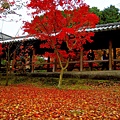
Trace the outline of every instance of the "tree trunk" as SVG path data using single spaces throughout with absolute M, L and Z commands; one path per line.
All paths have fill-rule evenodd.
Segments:
M 5 86 L 8 86 L 8 81 L 9 83 L 8 76 L 8 71 L 9 67 L 8 69 L 9 65 L 8 66 L 9 63 L 7 61 L 6 68 L 6 82 Z
M 58 58 L 61 70 L 60 73 L 59 79 L 58 88 L 60 88 L 62 84 L 63 74 L 67 67 L 68 67 L 69 63 L 69 58 L 67 59 L 66 64 L 63 68 L 63 65 L 58 52 L 59 51 L 55 50 L 56 53 Z
M 64 71 L 64 69 L 61 69 L 59 79 L 58 88 L 60 88 L 62 84 L 63 75 Z

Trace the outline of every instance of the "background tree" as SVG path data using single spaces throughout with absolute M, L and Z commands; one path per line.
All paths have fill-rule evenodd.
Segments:
M 68 67 L 69 61 L 72 57 L 75 57 L 75 51 L 79 51 L 83 48 L 83 44 L 86 44 L 86 41 L 91 42 L 92 42 L 91 37 L 95 34 L 92 32 L 87 32 L 86 33 L 85 28 L 90 27 L 94 27 L 98 23 L 99 19 L 96 15 L 89 12 L 89 7 L 81 0 L 82 1 L 78 0 L 73 1 L 69 0 L 51 0 L 37 1 L 31 0 L 29 5 L 28 3 L 29 8 L 35 9 L 36 10 L 32 13 L 33 17 L 33 19 L 30 24 L 30 22 L 25 22 L 24 29 L 24 31 L 29 33 L 30 35 L 34 35 L 44 43 L 39 46 L 42 48 L 46 48 L 51 49 L 55 52 L 49 53 L 45 53 L 46 56 L 50 56 L 57 59 L 61 68 L 59 80 L 58 87 L 60 87 L 62 83 L 63 74 L 66 68 Z M 58 8 L 63 9 L 61 10 L 65 12 L 61 12 Z M 44 13 L 44 15 L 40 16 L 39 15 L 41 14 Z
M 106 8 L 102 11 L 101 23 L 105 24 L 108 23 L 120 22 L 120 16 L 119 9 L 112 5 L 110 7 Z
M 10 17 L 12 15 L 16 15 L 21 17 L 22 15 L 17 13 L 18 11 L 19 10 L 25 6 L 27 1 L 28 0 L 24 0 L 24 2 L 21 0 L 11 0 L 13 1 L 9 0 L 0 0 L 0 18 L 2 21 L 6 21 L 9 22 L 14 21 L 13 17 Z M 7 60 L 6 65 L 6 85 L 8 85 L 8 76 L 10 68 L 10 55 L 11 57 L 10 52 L 10 48 L 12 47 L 12 43 L 10 43 L 9 45 L 8 43 L 7 50 L 5 52 L 7 57 L 6 58 L 6 62 Z M 2 44 L 0 44 L 0 56 L 1 54 L 3 51 L 1 51 L 5 48 L 2 49 Z M 13 51 L 12 55 L 14 53 Z M 8 19 L 9 18 L 9 21 Z
M 16 15 L 21 16 L 21 14 L 19 14 L 18 15 L 17 10 L 19 10 L 24 7 L 25 7 L 25 6 L 27 2 L 27 0 L 24 0 L 24 3 L 23 0 L 11 0 L 13 1 L 9 0 L 1 0 L 0 3 L 0 17 L 2 18 L 6 18 L 8 14 L 9 15 L 12 14 Z
M 13 15 L 22 16 L 22 15 L 17 13 L 18 11 L 19 10 L 26 6 L 27 0 L 0 0 L 0 20 L 6 21 L 6 20 L 8 17 L 8 15 Z M 9 22 L 14 21 L 13 17 L 8 21 L 6 22 L 8 22 L 11 21 Z M 1 43 L 0 46 L 0 50 L 2 50 L 2 47 L 1 49 L 2 45 Z
M 10 14 L 14 12 L 11 9 L 12 6 L 14 6 L 15 2 L 13 1 L 13 2 L 10 2 L 9 0 L 2 0 L 0 1 L 0 16 L 1 18 L 6 17 L 7 14 Z M 15 13 L 15 12 L 14 13 Z
M 94 7 L 90 8 L 90 12 L 95 13 L 100 19 L 99 24 L 105 24 L 109 23 L 120 22 L 120 14 L 119 9 L 112 5 L 110 7 L 103 9 L 105 10 L 100 10 L 96 7 Z
M 90 7 L 90 12 L 96 14 L 99 18 L 100 19 L 98 24 L 101 24 L 102 20 L 101 21 L 102 17 L 102 11 L 96 7 L 92 7 L 91 9 Z

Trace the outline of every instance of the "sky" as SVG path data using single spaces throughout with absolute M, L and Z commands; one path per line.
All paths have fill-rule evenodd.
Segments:
M 21 29 L 23 24 L 23 21 L 30 21 L 31 19 L 31 17 L 27 15 L 27 10 L 24 8 L 22 8 L 22 9 L 17 12 L 17 13 L 22 14 L 22 17 L 20 17 L 17 15 L 9 15 L 7 19 L 4 19 L 4 20 L 0 18 L 0 32 L 1 32 L 10 36 L 15 37 L 20 36 L 27 35 L 27 33 L 25 34 L 23 34 L 23 30 Z M 91 7 L 96 7 L 101 10 L 102 10 L 110 6 L 111 5 L 116 5 L 114 6 L 120 9 L 120 0 L 85 0 L 83 1 Z M 12 19 L 14 20 L 10 22 L 11 19 Z

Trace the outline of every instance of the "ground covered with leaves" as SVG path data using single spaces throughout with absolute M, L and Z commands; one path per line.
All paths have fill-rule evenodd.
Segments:
M 80 89 L 74 90 L 66 89 L 48 88 L 44 87 L 44 88 L 37 87 L 33 85 L 24 85 L 20 84 L 18 85 L 11 85 L 6 87 L 4 86 L 0 86 L 0 119 L 3 120 L 120 120 L 120 85 L 103 87 L 95 87 L 91 89 Z

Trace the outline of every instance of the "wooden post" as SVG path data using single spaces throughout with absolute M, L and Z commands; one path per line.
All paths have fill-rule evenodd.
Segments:
M 53 72 L 55 72 L 55 58 L 54 60 L 53 63 L 54 61 L 53 66 Z
M 116 58 L 116 48 L 113 48 L 113 56 L 115 60 Z M 116 61 L 114 61 L 114 70 L 116 70 Z
M 1 70 L 1 57 L 0 59 L 0 72 Z
M 81 50 L 80 53 L 80 71 L 83 71 L 83 50 Z
M 50 57 L 48 57 L 47 64 L 48 62 L 47 67 L 47 72 L 50 72 Z
M 112 40 L 109 40 L 109 70 L 112 70 Z
M 56 59 L 54 59 L 53 70 L 53 72 L 56 72 L 57 68 L 57 63 Z
M 32 60 L 32 74 L 34 71 L 34 63 L 35 65 L 34 59 L 35 53 L 35 49 L 33 49 Z
M 16 54 L 16 49 L 13 54 L 13 58 L 12 65 L 12 72 L 16 71 L 15 70 L 15 64 L 16 60 L 15 62 L 16 58 L 15 60 Z

